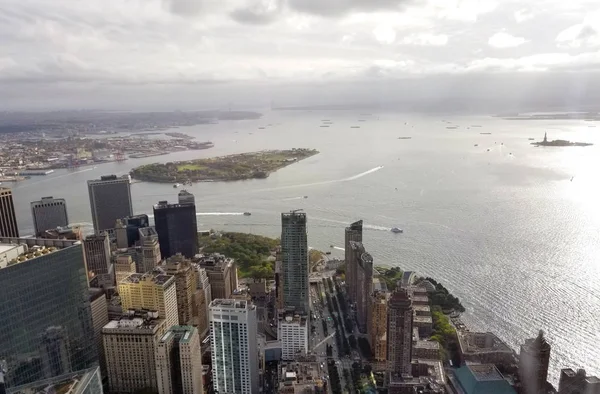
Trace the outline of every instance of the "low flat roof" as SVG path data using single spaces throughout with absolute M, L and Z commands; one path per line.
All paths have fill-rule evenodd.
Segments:
M 19 246 L 20 245 L 10 244 L 0 244 L 0 253 L 3 253 L 15 248 Z

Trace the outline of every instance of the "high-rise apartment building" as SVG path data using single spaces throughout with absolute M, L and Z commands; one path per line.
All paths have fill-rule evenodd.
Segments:
M 115 393 L 132 393 L 138 390 L 148 389 L 158 391 L 155 356 L 157 346 L 167 329 L 167 324 L 164 319 L 160 319 L 157 312 L 130 311 L 129 315 L 125 316 L 120 319 L 109 322 L 102 330 L 110 392 Z
M 283 361 L 292 361 L 302 356 L 306 356 L 308 352 L 308 328 L 306 316 L 296 315 L 292 313 L 288 313 L 282 312 L 279 317 L 277 332 L 277 337 L 281 344 L 282 354 L 281 356 Z
M 180 254 L 178 254 L 167 259 L 165 264 L 161 268 L 165 271 L 167 275 L 171 275 L 175 278 L 177 301 L 178 317 L 179 325 L 186 325 L 191 324 L 193 315 L 194 300 L 194 296 L 197 286 L 197 273 L 191 263 L 191 261 Z
M 538 394 L 546 387 L 548 374 L 549 363 L 550 359 L 551 347 L 541 330 L 536 338 L 528 339 L 525 342 L 520 348 L 519 361 L 519 376 L 523 389 L 523 394 Z
M 9 388 L 91 367 L 98 359 L 93 333 L 92 316 L 88 291 L 87 273 L 81 244 L 75 241 L 14 238 L 0 238 L 0 251 L 4 251 L 5 261 L 0 260 L 0 357 L 6 364 L 5 382 Z
M 210 324 L 212 369 L 214 390 L 220 394 L 253 394 L 259 392 L 259 384 L 257 336 L 257 325 L 256 306 L 242 300 L 216 299 L 210 303 Z
M 104 233 L 100 235 L 91 235 L 85 238 L 83 242 L 84 251 L 88 271 L 92 276 L 106 274 L 110 271 L 111 259 L 110 241 L 108 235 Z
M 114 228 L 117 219 L 128 217 L 133 215 L 133 211 L 130 186 L 130 176 L 118 177 L 114 175 L 108 176 L 103 176 L 98 180 L 91 180 L 87 181 L 93 225 L 96 233 L 100 233 L 101 231 Z
M 378 291 L 373 293 L 370 304 L 369 333 L 370 344 L 373 352 L 373 357 L 376 362 L 385 362 L 387 355 L 387 318 L 389 294 L 388 292 Z
M 398 289 L 392 293 L 388 302 L 387 323 L 387 357 L 388 369 L 393 376 L 400 376 L 402 377 L 411 376 L 412 372 L 411 362 L 412 358 L 413 313 L 412 302 L 409 294 L 406 289 Z
M 140 262 L 137 267 L 138 273 L 144 273 L 152 270 L 159 265 L 163 258 L 161 253 L 158 234 L 154 227 L 139 228 L 141 251 L 141 258 L 137 260 Z
M 173 276 L 164 274 L 159 270 L 142 274 L 133 274 L 121 281 L 118 285 L 123 310 L 139 310 L 144 309 L 158 311 L 159 317 L 166 320 L 167 328 L 178 324 L 178 316 L 177 299 L 175 279 Z
M 0 237 L 19 237 L 18 225 L 17 224 L 15 209 L 11 189 L 0 187 Z
M 31 206 L 35 235 L 40 237 L 45 231 L 55 229 L 59 227 L 65 227 L 69 225 L 66 203 L 65 199 L 56 199 L 52 197 L 42 197 L 40 201 L 31 202 Z
M 233 259 L 224 256 L 219 254 L 213 254 L 208 256 L 204 256 L 199 259 L 197 263 L 200 268 L 204 269 L 208 276 L 211 288 L 211 296 L 210 300 L 231 298 L 234 289 L 233 286 L 232 272 L 236 269 Z
M 309 286 L 309 268 L 307 234 L 307 219 L 305 213 L 296 211 L 282 214 L 281 254 L 282 258 L 283 280 L 283 294 L 284 308 L 289 309 L 294 309 L 299 313 L 306 314 L 310 313 Z
M 158 394 L 203 394 L 202 360 L 201 343 L 196 327 L 189 326 L 173 326 L 165 333 L 158 343 L 155 355 L 156 370 L 158 389 Z
M 106 296 L 102 289 L 94 288 L 90 288 L 89 295 L 90 293 L 90 303 L 92 318 L 92 322 L 94 334 L 94 338 L 98 355 L 102 376 L 106 376 L 106 368 L 104 350 L 102 339 L 102 329 L 109 322 L 108 309 L 108 304 Z
M 180 252 L 184 257 L 193 258 L 198 252 L 197 220 L 195 204 L 190 203 L 180 204 L 170 204 L 166 201 L 161 201 L 154 206 L 154 215 L 155 225 L 159 240 L 161 253 L 164 258 L 170 257 Z
M 356 319 L 360 332 L 367 333 L 370 297 L 371 297 L 373 281 L 373 259 L 371 255 L 365 251 L 363 244 L 361 242 L 349 241 L 351 251 L 350 256 L 356 260 L 351 263 L 354 270 L 354 293 L 355 297 L 354 301 L 356 305 Z
M 345 257 L 346 273 L 345 277 L 347 293 L 352 303 L 356 301 L 356 279 L 355 281 L 357 266 L 356 268 L 357 259 L 350 245 L 350 242 L 362 242 L 363 222 L 362 220 L 355 222 L 345 229 Z

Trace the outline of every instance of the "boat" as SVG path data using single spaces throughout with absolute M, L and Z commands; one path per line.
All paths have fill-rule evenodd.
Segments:
M 474 144 L 475 148 L 476 147 L 480 146 L 478 144 Z
M 403 233 L 403 230 L 399 228 L 395 227 L 390 230 L 393 233 Z
M 173 185 L 173 188 L 177 188 L 181 186 L 179 183 L 177 183 Z
M 243 215 L 246 216 L 251 216 L 251 213 L 249 212 L 244 212 Z
M 261 129 L 262 130 L 266 128 L 264 127 L 260 127 L 257 129 Z
M 323 128 L 327 128 L 331 126 L 327 125 L 322 125 L 319 127 Z
M 360 126 L 351 126 L 351 128 L 356 129 L 360 128 Z
M 333 253 L 330 251 L 325 252 L 326 255 L 330 255 Z
M 334 248 L 334 245 L 330 245 L 330 248 Z
M 303 196 L 304 199 L 307 199 L 309 197 L 307 196 Z

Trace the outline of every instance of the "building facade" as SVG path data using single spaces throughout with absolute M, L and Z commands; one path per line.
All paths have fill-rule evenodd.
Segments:
M 84 251 L 88 271 L 92 276 L 106 274 L 110 271 L 111 259 L 110 239 L 106 233 L 101 235 L 91 235 L 85 238 L 83 242 Z
M 52 197 L 42 197 L 40 201 L 31 202 L 31 206 L 34 229 L 36 236 L 41 236 L 45 231 L 55 229 L 59 227 L 65 227 L 69 225 L 66 203 L 65 199 L 56 199 Z
M 546 387 L 547 381 L 550 357 L 551 347 L 545 338 L 541 330 L 536 338 L 528 339 L 525 342 L 520 348 L 519 361 L 519 376 L 523 389 L 523 394 L 537 394 Z
M 202 361 L 202 356 L 200 339 L 196 328 L 191 326 L 172 326 L 164 335 L 158 343 L 155 355 L 156 370 L 158 389 L 158 394 L 203 394 Z
M 210 283 L 211 295 L 210 300 L 231 298 L 234 289 L 233 286 L 234 279 L 232 278 L 233 272 L 236 268 L 233 259 L 224 256 L 219 254 L 213 254 L 211 255 L 201 257 L 197 262 L 199 268 L 204 269 L 208 277 Z
M 126 278 L 132 274 L 136 273 L 136 265 L 134 261 L 130 255 L 122 255 L 115 258 L 114 268 L 115 266 L 115 276 L 117 287 L 121 281 Z
M 370 324 L 369 333 L 370 344 L 373 352 L 373 357 L 375 361 L 381 363 L 386 361 L 387 353 L 387 312 L 389 296 L 389 293 L 385 292 L 375 292 L 371 298 L 371 302 L 369 324 Z
M 558 389 L 558 394 L 600 394 L 600 379 L 595 376 L 588 376 L 584 368 L 576 371 L 572 369 L 561 369 L 560 379 Z
M 142 214 L 119 219 L 118 218 L 115 224 L 115 233 L 117 248 L 126 248 L 136 246 L 140 239 L 139 229 L 149 227 L 149 220 L 148 215 Z
M 217 299 L 211 302 L 209 309 L 213 382 L 213 389 L 220 394 L 253 394 L 259 392 L 259 381 L 257 335 L 257 324 L 256 307 L 245 301 L 235 300 Z
M 211 301 L 211 285 L 206 270 L 202 268 L 198 265 L 194 263 L 194 268 L 196 271 L 196 290 L 194 293 L 193 320 L 193 325 L 197 327 L 201 339 L 204 339 L 208 335 L 209 325 L 209 305 Z
M 163 258 L 161 253 L 158 235 L 155 227 L 139 228 L 141 251 L 141 255 L 138 260 L 138 264 L 136 267 L 138 273 L 145 273 L 150 271 L 160 264 Z
M 356 305 L 356 320 L 360 333 L 366 333 L 368 325 L 369 303 L 372 292 L 373 276 L 373 259 L 371 255 L 366 252 L 362 242 L 350 241 L 351 255 L 355 260 L 352 264 L 354 271 L 354 301 Z
M 178 320 L 177 297 L 175 279 L 173 276 L 164 274 L 159 271 L 142 274 L 137 273 L 131 275 L 120 282 L 118 287 L 122 305 L 123 311 L 144 309 L 149 310 L 158 311 L 159 317 L 165 320 L 168 328 L 178 324 Z
M 133 211 L 130 186 L 130 180 L 129 176 L 118 177 L 113 174 L 108 176 L 103 176 L 98 180 L 91 180 L 87 181 L 93 225 L 96 233 L 106 230 L 114 228 L 117 219 L 128 217 L 133 215 Z
M 283 275 L 283 300 L 285 309 L 292 309 L 301 314 L 306 314 L 310 313 L 309 285 L 309 268 L 307 234 L 307 221 L 306 214 L 302 212 L 293 211 L 282 215 L 281 256 Z
M 345 228 L 345 245 L 346 283 L 347 293 L 351 302 L 355 302 L 356 298 L 356 275 L 357 266 L 356 268 L 357 259 L 350 245 L 350 242 L 362 242 L 363 222 L 362 220 L 350 224 L 350 226 Z
M 15 238 L 19 237 L 19 234 L 14 204 L 11 189 L 0 187 L 0 237 L 11 237 Z
M 100 369 L 102 376 L 106 376 L 106 369 L 104 349 L 102 338 L 102 329 L 109 322 L 108 309 L 108 304 L 106 296 L 102 289 L 90 288 L 89 295 L 90 293 L 90 303 L 95 344 L 98 354 Z
M 129 316 L 125 316 L 120 319 L 109 322 L 102 330 L 110 393 L 132 393 L 138 390 L 147 389 L 157 391 L 158 387 L 156 371 L 155 354 L 158 343 L 167 330 L 165 320 L 158 318 L 158 312 L 132 312 Z
M 99 367 L 92 367 L 92 368 L 80 371 L 72 372 L 56 377 L 38 381 L 25 385 L 8 389 L 7 394 L 30 394 L 53 393 L 84 394 L 103 394 L 102 381 Z M 1 388 L 0 382 L 0 393 L 4 393 Z
M 165 265 L 162 266 L 167 275 L 172 275 L 175 279 L 177 299 L 177 304 L 179 325 L 187 325 L 192 323 L 193 312 L 194 308 L 194 296 L 197 286 L 197 273 L 192 266 L 191 261 L 180 254 L 178 254 L 167 259 Z
M 11 247 L 19 246 L 23 252 L 10 260 L 6 266 L 0 266 L 0 357 L 6 364 L 5 380 L 8 387 L 13 387 L 79 370 L 90 368 L 99 361 L 94 340 L 91 308 L 88 290 L 87 273 L 82 247 L 78 242 L 63 240 L 0 238 L 0 249 L 9 243 Z
M 289 314 L 282 313 L 279 317 L 277 337 L 281 344 L 282 353 L 281 358 L 285 361 L 292 361 L 299 357 L 308 355 L 308 328 L 306 316 L 295 315 L 291 313 Z
M 397 376 L 411 376 L 412 372 L 411 364 L 412 360 L 413 309 L 410 295 L 406 289 L 398 289 L 392 293 L 388 303 L 387 330 L 387 358 L 388 368 L 391 374 Z
M 158 234 L 158 238 L 160 245 L 160 250 L 163 258 L 167 258 L 179 253 L 188 258 L 193 258 L 198 252 L 198 245 L 196 209 L 194 204 L 189 203 L 181 204 L 170 204 L 166 201 L 161 201 L 153 207 L 154 213 L 155 227 Z

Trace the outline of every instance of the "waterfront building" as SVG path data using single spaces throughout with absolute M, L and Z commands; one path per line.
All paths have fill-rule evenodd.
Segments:
M 31 202 L 31 207 L 35 236 L 41 236 L 45 231 L 55 229 L 59 227 L 65 227 L 69 225 L 66 203 L 65 199 L 56 199 L 52 197 L 42 197 L 40 201 Z
M 356 319 L 358 327 L 361 333 L 366 333 L 368 325 L 368 312 L 370 298 L 373 286 L 373 259 L 371 255 L 366 252 L 362 242 L 351 241 L 349 242 L 351 250 L 350 256 L 356 260 L 351 264 L 354 270 L 354 278 L 355 286 L 354 293 L 356 308 Z
M 170 204 L 166 201 L 161 201 L 153 207 L 156 230 L 158 234 L 161 254 L 163 258 L 167 258 L 179 253 L 188 258 L 193 258 L 198 252 L 197 220 L 195 204 L 190 203 L 180 204 Z
M 384 291 L 375 291 L 372 296 L 369 310 L 371 314 L 369 321 L 370 324 L 369 333 L 370 344 L 373 352 L 373 357 L 376 362 L 382 363 L 386 361 L 387 357 L 387 319 L 388 301 L 390 296 L 388 292 Z
M 198 267 L 204 269 L 209 279 L 211 290 L 211 295 L 210 300 L 231 298 L 234 289 L 235 281 L 232 271 L 237 270 L 233 259 L 224 256 L 220 254 L 212 254 L 207 256 L 201 256 L 197 261 Z
M 310 313 L 309 284 L 309 266 L 307 236 L 307 222 L 306 213 L 295 211 L 287 213 L 282 213 L 281 257 L 283 273 L 283 301 L 285 309 L 295 309 L 296 313 L 306 314 Z
M 259 381 L 257 335 L 257 323 L 256 306 L 246 301 L 217 299 L 212 301 L 209 308 L 211 341 L 212 375 L 214 390 L 220 394 L 253 394 L 259 392 Z
M 363 221 L 361 220 L 350 224 L 350 226 L 345 228 L 345 256 L 346 274 L 345 278 L 347 291 L 347 294 L 351 302 L 356 302 L 356 281 L 357 259 L 350 245 L 350 242 L 362 242 L 363 236 Z
M 197 329 L 191 326 L 173 326 L 164 334 L 158 343 L 155 355 L 156 370 L 158 389 L 159 394 L 203 394 L 203 374 L 201 344 Z
M 19 233 L 17 223 L 15 209 L 11 189 L 2 187 L 0 187 L 0 237 L 19 237 Z
M 148 215 L 142 214 L 119 219 L 118 218 L 115 224 L 115 233 L 117 248 L 126 248 L 136 246 L 140 239 L 140 234 L 139 229 L 149 227 L 149 220 Z
M 392 375 L 404 377 L 411 376 L 412 372 L 411 364 L 412 354 L 413 311 L 411 298 L 407 290 L 400 288 L 393 292 L 388 302 L 387 327 L 387 358 L 388 368 Z
M 90 394 L 103 394 L 103 390 L 100 370 L 97 366 L 88 369 L 69 373 L 59 376 L 47 379 L 37 381 L 24 385 L 12 388 L 7 390 L 6 394 L 38 394 L 47 393 Z M 0 393 L 4 394 L 1 387 L 0 382 Z
M 587 376 L 585 369 L 580 369 L 575 372 L 572 368 L 561 369 L 560 379 L 558 389 L 558 394 L 600 394 L 600 379 L 595 376 Z
M 455 392 L 467 394 L 516 394 L 516 392 L 496 367 L 492 364 L 469 364 L 453 370 L 449 380 Z
M 190 260 L 179 254 L 178 254 L 167 259 L 165 265 L 160 267 L 165 270 L 167 275 L 171 275 L 175 278 L 177 301 L 178 317 L 179 325 L 183 325 L 191 324 L 193 315 L 194 305 L 194 296 L 197 286 L 197 273 L 193 268 Z
M 522 386 L 524 394 L 537 394 L 545 388 L 547 384 L 547 379 L 550 359 L 551 347 L 545 338 L 543 331 L 540 330 L 537 338 L 527 339 L 520 348 L 519 361 L 519 376 Z
M 167 328 L 178 324 L 178 318 L 177 297 L 175 279 L 173 276 L 165 274 L 158 270 L 143 274 L 136 273 L 129 276 L 120 282 L 118 287 L 123 310 L 140 310 L 144 309 L 158 311 L 159 317 L 166 320 Z
M 291 361 L 306 355 L 308 352 L 308 332 L 307 317 L 291 313 L 282 312 L 279 316 L 277 330 L 277 337 L 281 344 L 281 359 L 285 361 Z
M 109 322 L 108 307 L 107 299 L 103 289 L 95 288 L 90 288 L 89 290 L 91 311 L 95 345 L 98 352 L 99 363 L 102 376 L 106 376 L 106 369 L 104 349 L 102 338 L 102 329 Z
M 110 321 L 102 330 L 110 393 L 132 393 L 138 390 L 147 389 L 158 391 L 155 356 L 157 346 L 167 329 L 167 324 L 165 320 L 158 317 L 158 312 L 140 311 L 129 311 L 128 314 L 117 320 Z
M 70 372 L 89 368 L 99 361 L 95 344 L 85 262 L 81 243 L 77 241 L 24 238 L 0 238 L 0 310 L 2 314 L 0 321 L 0 359 L 6 364 L 5 383 L 9 388 L 60 375 Z
M 105 275 L 109 273 L 111 264 L 111 258 L 110 241 L 107 234 L 103 234 L 99 235 L 91 235 L 85 238 L 83 242 L 84 252 L 89 275 L 92 277 L 98 275 Z
M 136 267 L 138 273 L 144 273 L 152 270 L 159 265 L 163 258 L 160 247 L 158 233 L 154 227 L 139 228 L 141 251 L 141 255 L 138 260 L 138 263 Z
M 91 213 L 95 233 L 114 228 L 117 219 L 128 217 L 133 215 L 130 180 L 129 176 L 118 177 L 113 174 L 108 176 L 103 176 L 98 180 L 90 180 L 87 182 L 90 201 Z
M 457 333 L 460 353 L 462 361 L 466 362 L 507 366 L 516 364 L 516 359 L 515 354 L 512 349 L 503 341 L 491 332 L 483 333 L 460 330 Z

